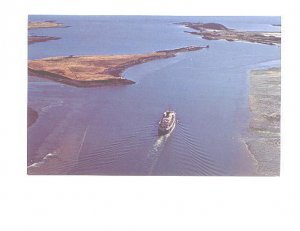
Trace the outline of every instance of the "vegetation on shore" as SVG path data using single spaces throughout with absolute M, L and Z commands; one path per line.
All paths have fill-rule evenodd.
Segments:
M 177 24 L 183 25 L 196 31 L 186 31 L 184 32 L 196 35 L 200 35 L 203 39 L 210 40 L 217 40 L 238 41 L 242 41 L 254 43 L 259 43 L 269 45 L 276 45 L 280 46 L 281 42 L 281 32 L 268 32 L 246 31 L 240 31 L 228 28 L 221 24 L 215 23 L 198 23 L 185 22 Z
M 125 79 L 120 74 L 126 69 L 132 66 L 148 62 L 154 60 L 170 58 L 175 57 L 177 53 L 193 51 L 202 49 L 205 47 L 197 47 L 191 46 L 182 48 L 170 50 L 166 50 L 145 54 L 121 55 L 111 55 L 77 56 L 50 57 L 37 60 L 30 60 L 28 63 L 28 69 L 30 74 L 37 75 L 41 77 L 45 77 L 52 80 L 75 86 L 84 87 L 121 84 L 131 84 L 135 82 Z

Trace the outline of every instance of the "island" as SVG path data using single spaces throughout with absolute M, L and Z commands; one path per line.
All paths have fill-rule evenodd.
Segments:
M 30 75 L 34 76 L 43 77 L 51 80 L 78 87 L 90 87 L 108 85 L 132 84 L 136 82 L 123 78 L 121 74 L 124 70 L 132 66 L 160 59 L 165 59 L 175 57 L 178 53 L 194 51 L 203 49 L 208 47 L 202 47 L 191 46 L 169 50 L 164 50 L 146 54 L 113 55 L 98 55 L 76 56 L 72 55 L 59 57 L 51 57 L 35 60 L 28 60 L 28 70 Z
M 62 23 L 60 23 L 53 21 L 33 22 L 30 22 L 29 20 L 28 25 L 28 30 L 38 29 L 47 28 L 64 28 L 69 26 L 66 26 Z M 48 36 L 29 35 L 28 36 L 28 44 L 31 44 L 39 42 L 44 42 L 52 40 L 56 40 L 61 39 L 60 37 Z
M 215 23 L 200 23 L 184 22 L 180 23 L 175 23 L 192 29 L 196 31 L 184 31 L 187 33 L 198 35 L 207 40 L 219 40 L 236 41 L 240 41 L 270 45 L 275 45 L 280 46 L 281 42 L 281 32 L 268 32 L 246 31 L 240 31 L 228 28 L 221 24 Z
M 35 22 L 29 21 L 28 24 L 28 28 L 29 30 L 33 29 L 50 28 L 61 28 L 68 27 L 63 24 L 64 23 L 60 23 L 53 21 L 46 21 L 38 22 L 40 21 Z
M 281 84 L 281 68 L 268 68 L 270 69 L 255 70 L 251 71 L 249 77 L 250 79 L 249 106 L 251 113 L 249 128 L 250 133 L 249 137 L 246 137 L 245 142 L 250 154 L 257 163 L 257 173 L 260 175 L 275 176 L 279 176 L 280 172 L 280 104 L 281 98 L 280 94 Z
M 39 42 L 45 42 L 51 40 L 56 40 L 60 39 L 60 37 L 46 36 L 28 36 L 28 44 L 31 44 Z

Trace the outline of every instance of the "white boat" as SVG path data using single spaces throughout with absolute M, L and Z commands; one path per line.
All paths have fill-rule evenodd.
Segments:
M 174 129 L 176 121 L 176 113 L 173 111 L 165 111 L 159 123 L 158 131 L 159 135 L 164 135 L 169 133 Z

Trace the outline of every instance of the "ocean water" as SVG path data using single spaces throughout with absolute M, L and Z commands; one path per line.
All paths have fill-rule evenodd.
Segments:
M 248 80 L 247 73 L 250 69 L 280 65 L 280 47 L 240 42 L 214 41 L 203 40 L 200 37 L 183 32 L 189 29 L 173 23 L 190 21 L 195 22 L 218 22 L 228 27 L 241 30 L 276 31 L 280 28 L 270 25 L 280 23 L 280 17 L 171 17 L 141 16 L 30 16 L 29 20 L 35 21 L 44 20 L 55 20 L 71 27 L 29 30 L 29 34 L 61 37 L 60 40 L 31 44 L 28 48 L 28 59 L 35 59 L 52 56 L 103 54 L 137 54 L 194 45 L 199 46 L 210 45 L 209 49 L 179 54 L 174 58 L 154 61 L 129 68 L 123 73 L 124 77 L 136 81 L 134 85 L 85 88 L 72 87 L 36 77 L 28 76 L 28 105 L 39 113 L 39 117 L 35 124 L 28 128 L 28 166 L 36 166 L 49 165 L 53 174 L 135 175 L 255 175 L 255 163 L 247 151 L 241 137 L 247 135 L 248 122 L 250 114 L 248 106 Z M 178 120 L 175 129 L 171 134 L 161 137 L 157 136 L 157 125 L 162 113 L 169 108 L 176 111 Z

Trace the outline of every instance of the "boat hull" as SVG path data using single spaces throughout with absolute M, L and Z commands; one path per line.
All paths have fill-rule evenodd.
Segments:
M 168 134 L 172 132 L 175 126 L 175 120 L 171 127 L 167 129 L 164 129 L 160 127 L 158 129 L 158 135 L 164 135 Z
M 158 135 L 165 135 L 169 133 L 174 129 L 176 120 L 176 113 L 173 111 L 165 111 L 159 123 L 158 130 Z

